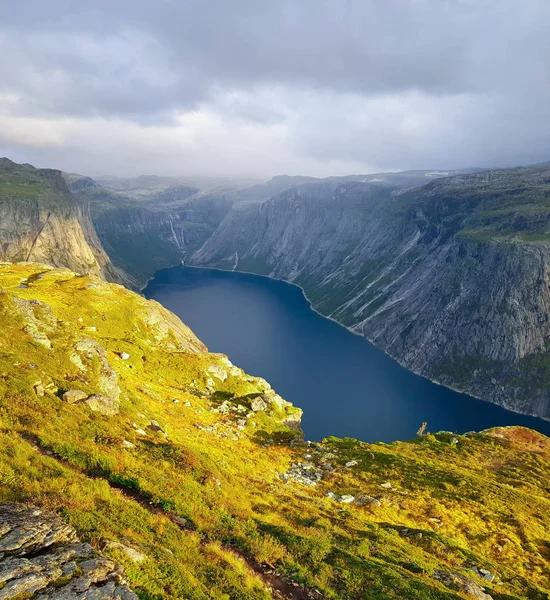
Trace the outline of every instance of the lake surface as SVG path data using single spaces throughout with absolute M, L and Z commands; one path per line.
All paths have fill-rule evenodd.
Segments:
M 449 430 L 459 433 L 507 425 L 524 425 L 550 435 L 550 422 L 517 414 L 435 384 L 406 370 L 366 340 L 314 312 L 298 287 L 255 275 L 206 269 L 176 267 L 159 271 L 144 290 L 144 296 L 157 300 L 180 317 L 212 351 L 227 354 L 232 362 L 250 374 L 265 378 L 279 394 L 304 410 L 303 426 L 307 439 L 318 440 L 330 435 L 355 437 L 367 441 L 392 441 L 412 438 L 423 421 L 427 421 L 429 431 Z

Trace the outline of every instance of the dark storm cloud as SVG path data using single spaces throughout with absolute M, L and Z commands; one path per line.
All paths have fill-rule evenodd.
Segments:
M 473 164 L 492 165 L 550 158 L 550 38 L 547 34 L 550 6 L 547 0 L 223 0 L 198 1 L 97 0 L 93 3 L 64 0 L 28 0 L 4 6 L 0 27 L 0 53 L 7 58 L 0 63 L 0 107 L 4 95 L 4 114 L 16 118 L 62 119 L 67 117 L 116 119 L 145 126 L 176 127 L 182 114 L 205 112 L 212 116 L 219 127 L 239 131 L 235 123 L 257 124 L 259 136 L 265 128 L 266 144 L 272 143 L 273 127 L 284 125 L 290 164 L 307 168 L 314 162 L 353 167 L 363 164 L 387 168 Z

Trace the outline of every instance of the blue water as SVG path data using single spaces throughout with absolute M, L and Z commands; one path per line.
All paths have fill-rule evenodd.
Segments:
M 390 441 L 413 438 L 422 421 L 427 421 L 429 431 L 449 430 L 459 433 L 506 425 L 525 425 L 550 436 L 550 422 L 517 414 L 435 384 L 406 370 L 366 340 L 312 311 L 301 290 L 296 286 L 254 275 L 205 269 L 177 267 L 158 271 L 144 291 L 145 296 L 157 300 L 180 317 L 212 351 L 226 353 L 232 362 L 250 374 L 265 378 L 279 394 L 304 410 L 303 428 L 308 439 L 319 440 L 329 435 L 355 437 L 367 441 Z

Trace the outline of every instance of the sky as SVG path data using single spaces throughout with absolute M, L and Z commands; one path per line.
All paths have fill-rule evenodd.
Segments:
M 266 178 L 279 174 L 326 176 L 391 170 L 513 166 L 550 160 L 550 2 L 546 0 L 155 0 L 23 0 L 0 0 L 0 153 L 16 161 L 93 175 L 203 175 Z

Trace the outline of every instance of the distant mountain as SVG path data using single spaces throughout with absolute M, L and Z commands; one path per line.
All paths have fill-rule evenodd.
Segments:
M 408 189 L 425 185 L 431 181 L 437 179 L 462 174 L 470 174 L 484 171 L 480 168 L 467 168 L 469 169 L 449 170 L 414 170 L 395 172 L 385 172 L 363 175 L 352 175 L 340 177 L 330 177 L 325 179 L 325 181 L 356 181 L 366 183 L 375 183 L 397 189 Z
M 124 178 L 105 176 L 94 177 L 95 181 L 105 189 L 112 192 L 118 193 L 136 200 L 149 200 L 166 189 L 180 186 L 191 187 L 206 191 L 224 191 L 241 189 L 259 183 L 253 179 L 243 179 L 223 177 L 189 176 L 153 176 L 142 176 L 131 178 Z

